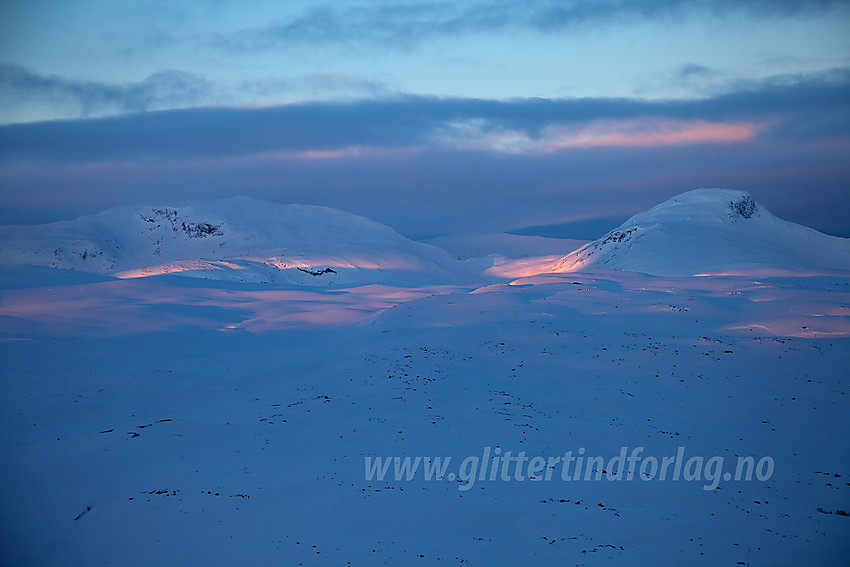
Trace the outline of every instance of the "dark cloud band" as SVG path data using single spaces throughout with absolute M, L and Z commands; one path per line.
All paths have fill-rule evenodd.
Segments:
M 548 128 L 577 128 L 599 121 L 632 121 L 646 118 L 685 121 L 732 122 L 777 122 L 776 132 L 809 136 L 850 134 L 848 123 L 835 118 L 850 115 L 850 71 L 842 69 L 812 76 L 784 76 L 757 83 L 739 84 L 737 90 L 705 100 L 659 101 L 602 98 L 489 100 L 406 96 L 350 102 L 327 102 L 256 108 L 198 108 L 138 113 L 114 117 L 8 125 L 0 127 L 0 161 L 35 160 L 74 162 L 141 159 L 149 157 L 174 158 L 241 156 L 268 152 L 329 150 L 358 146 L 395 148 L 432 144 L 442 131 L 473 123 L 477 133 L 518 132 L 530 140 L 539 139 Z M 50 82 L 43 88 L 60 88 Z

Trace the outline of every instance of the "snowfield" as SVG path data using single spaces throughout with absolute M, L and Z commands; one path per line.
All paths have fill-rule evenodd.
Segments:
M 608 565 L 844 565 L 850 549 L 850 372 L 850 250 L 848 242 L 779 220 L 741 191 L 702 190 L 681 195 L 633 218 L 593 243 L 553 256 L 553 239 L 446 237 L 452 252 L 411 241 L 369 219 L 318 207 L 282 206 L 243 198 L 183 206 L 130 207 L 59 224 L 0 229 L 0 350 L 2 354 L 3 564 L 25 565 Z M 736 478 L 736 464 L 753 458 L 750 479 Z M 633 476 L 617 456 L 633 457 Z

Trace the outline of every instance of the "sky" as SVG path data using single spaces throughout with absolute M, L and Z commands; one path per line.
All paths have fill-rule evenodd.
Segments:
M 296 202 L 337 207 L 389 224 L 408 237 L 423 238 L 459 232 L 520 231 L 532 226 L 563 225 L 564 236 L 594 239 L 629 216 L 677 194 L 700 186 L 745 189 L 778 216 L 836 235 L 850 236 L 850 2 L 825 0 L 647 1 L 612 0 L 545 2 L 478 1 L 474 2 L 391 1 L 279 2 L 212 0 L 190 2 L 5 0 L 0 6 L 0 224 L 51 222 L 122 205 L 218 198 L 241 194 L 284 203 Z

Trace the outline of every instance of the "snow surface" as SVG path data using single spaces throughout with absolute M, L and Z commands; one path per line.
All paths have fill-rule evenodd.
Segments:
M 136 207 L 98 217 L 46 230 L 66 251 L 115 241 L 114 266 L 79 258 L 89 272 L 38 265 L 43 257 L 32 246 L 51 246 L 43 229 L 4 228 L 3 259 L 21 259 L 0 269 L 0 325 L 3 534 L 0 563 L 20 565 L 602 565 L 845 565 L 850 544 L 850 444 L 850 275 L 834 271 L 813 276 L 811 259 L 836 252 L 838 244 L 812 250 L 804 264 L 777 266 L 764 257 L 750 273 L 739 265 L 717 267 L 732 275 L 662 276 L 586 267 L 580 272 L 497 277 L 491 256 L 459 262 L 364 219 L 317 208 L 284 207 L 276 218 L 292 223 L 300 210 L 305 223 L 287 235 L 265 216 L 270 208 L 236 199 L 232 212 L 221 202 L 175 211 L 191 225 L 185 237 L 163 224 L 160 264 L 149 262 L 153 244 Z M 767 481 L 723 481 L 708 491 L 706 479 L 630 480 L 478 480 L 467 490 L 456 476 L 465 457 L 481 455 L 486 447 L 547 458 L 584 449 L 587 456 L 613 457 L 623 448 L 644 447 L 644 456 L 721 456 L 728 472 L 738 456 L 773 457 L 776 469 Z M 208 276 L 224 268 L 205 269 L 200 278 L 182 272 L 120 279 L 114 273 L 178 261 L 243 262 L 283 250 L 314 268 L 332 267 L 311 257 L 335 257 L 339 263 L 397 255 L 412 263 L 386 277 L 382 270 L 356 268 L 357 280 L 322 286 L 269 278 L 262 282 Z M 446 476 L 429 480 L 366 479 L 365 457 L 451 457 Z M 767 218 L 775 228 L 797 232 L 757 206 L 734 226 Z M 187 239 L 202 221 L 229 236 L 209 236 Z M 702 244 L 712 250 L 728 245 L 715 240 L 724 230 L 703 233 Z M 630 248 L 643 259 L 651 258 L 648 238 Z M 758 256 L 745 238 L 735 250 L 750 259 Z M 227 259 L 207 247 L 226 237 Z M 250 236 L 252 224 L 281 236 Z M 708 205 L 697 208 L 700 224 L 708 226 Z M 534 257 L 509 259 L 532 271 Z M 695 203 L 690 192 L 679 201 L 686 209 Z M 811 247 L 831 241 L 811 237 Z

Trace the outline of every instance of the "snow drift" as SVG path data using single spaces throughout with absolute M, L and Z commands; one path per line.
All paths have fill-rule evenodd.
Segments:
M 724 189 L 698 189 L 681 194 L 629 219 L 611 232 L 562 258 L 554 264 L 552 272 L 571 272 L 592 269 L 611 269 L 633 271 L 656 275 L 690 275 L 710 273 L 726 273 L 766 268 L 804 272 L 850 270 L 850 239 L 829 236 L 809 228 L 777 218 L 744 191 Z

